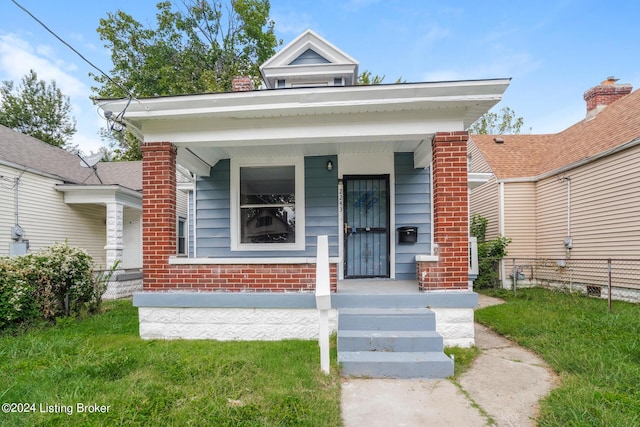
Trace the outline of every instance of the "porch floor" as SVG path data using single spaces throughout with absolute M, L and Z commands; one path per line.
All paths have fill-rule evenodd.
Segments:
M 370 295 L 401 294 L 420 294 L 418 286 L 417 280 L 402 280 L 378 279 L 350 279 L 337 281 L 337 294 L 365 294 Z

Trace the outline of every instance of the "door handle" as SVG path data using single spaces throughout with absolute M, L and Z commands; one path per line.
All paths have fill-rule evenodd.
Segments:
M 348 228 L 349 230 L 348 223 L 344 223 L 344 233 L 345 235 L 348 234 Z

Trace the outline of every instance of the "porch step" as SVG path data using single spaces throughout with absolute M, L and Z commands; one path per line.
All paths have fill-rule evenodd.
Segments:
M 401 352 L 409 352 L 442 351 L 443 347 L 443 339 L 441 335 L 434 331 L 382 331 L 338 330 L 338 339 L 340 343 L 340 350 L 345 352 L 356 351 L 369 351 L 386 352 L 390 351 Z
M 429 309 L 423 308 L 346 308 L 339 310 L 339 317 L 338 324 L 340 330 L 355 330 L 420 331 L 431 330 L 435 331 L 435 313 Z
M 341 365 L 343 375 L 348 376 L 379 378 L 444 378 L 453 374 L 453 361 L 443 353 L 443 337 L 436 332 L 435 312 L 423 307 L 375 307 L 338 308 L 338 361 Z
M 453 361 L 442 352 L 392 352 L 359 351 L 355 352 L 339 352 L 338 361 L 341 365 L 342 375 L 357 377 L 384 378 L 445 378 L 453 374 Z

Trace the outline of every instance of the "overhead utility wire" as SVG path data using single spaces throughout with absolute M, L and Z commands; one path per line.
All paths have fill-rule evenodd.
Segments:
M 128 94 L 130 99 L 134 99 L 144 107 L 140 101 L 125 87 L 111 78 L 110 76 L 101 69 L 86 58 L 77 50 L 59 36 L 45 24 L 35 16 L 31 12 L 21 5 L 15 0 L 11 0 L 14 4 L 26 13 L 57 39 L 66 46 L 70 49 L 88 64 L 104 76 L 111 82 L 118 87 Z

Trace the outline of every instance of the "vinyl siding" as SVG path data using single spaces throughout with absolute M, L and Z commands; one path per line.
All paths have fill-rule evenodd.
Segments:
M 418 226 L 418 239 L 416 244 L 399 244 L 397 231 L 393 230 L 395 246 L 395 279 L 400 280 L 410 280 L 416 278 L 416 271 L 415 254 L 430 254 L 431 242 L 431 206 L 430 183 L 430 169 L 413 169 L 413 153 L 395 153 L 394 159 L 395 181 L 395 223 L 396 229 L 403 226 Z
M 564 175 L 571 178 L 571 233 L 573 240 L 572 258 L 592 258 L 640 257 L 640 176 L 637 172 L 637 168 L 640 163 L 640 147 L 636 147 L 609 156 L 568 172 Z M 564 256 L 563 240 L 567 232 L 567 194 L 565 182 L 560 182 L 555 178 L 549 178 L 541 182 L 546 188 L 555 190 L 553 196 L 547 191 L 552 202 L 543 205 L 546 215 L 539 219 L 547 233 L 538 237 L 538 246 L 542 248 L 541 255 L 550 256 Z
M 67 241 L 71 245 L 83 248 L 91 255 L 98 266 L 105 266 L 105 256 L 106 232 L 105 228 L 106 210 L 102 205 L 66 205 L 63 200 L 63 194 L 55 190 L 53 186 L 64 182 L 27 172 L 20 177 L 19 194 L 19 222 L 25 231 L 24 239 L 29 240 L 30 251 L 33 252 L 57 242 Z M 15 222 L 14 211 L 14 191 L 12 187 L 13 178 L 18 177 L 22 171 L 0 165 L 0 175 L 10 180 L 11 182 L 3 180 L 0 189 L 0 256 L 9 255 L 10 231 Z
M 488 220 L 486 234 L 486 239 L 493 239 L 499 235 L 499 185 L 493 175 L 488 182 L 470 191 L 470 216 L 476 215 L 480 215 Z
M 479 173 L 493 173 L 489 164 L 488 164 L 478 148 L 475 143 L 473 143 L 472 139 L 469 139 L 467 148 L 468 150 L 468 155 L 471 156 L 471 167 L 469 171 Z
M 318 235 L 328 235 L 330 256 L 338 257 L 338 236 L 339 224 L 338 215 L 337 156 L 320 156 L 318 157 L 306 157 L 304 161 L 305 173 L 305 251 L 230 251 L 230 160 L 222 160 L 215 165 L 209 178 L 198 178 L 196 195 L 197 235 L 197 257 L 316 257 L 316 239 Z M 328 160 L 333 161 L 334 167 L 332 171 L 327 171 L 326 165 Z
M 507 248 L 509 257 L 534 257 L 536 254 L 536 186 L 534 182 L 525 182 L 523 183 L 505 183 L 504 196 L 505 203 L 504 214 L 505 227 L 504 228 L 505 236 L 513 240 Z

